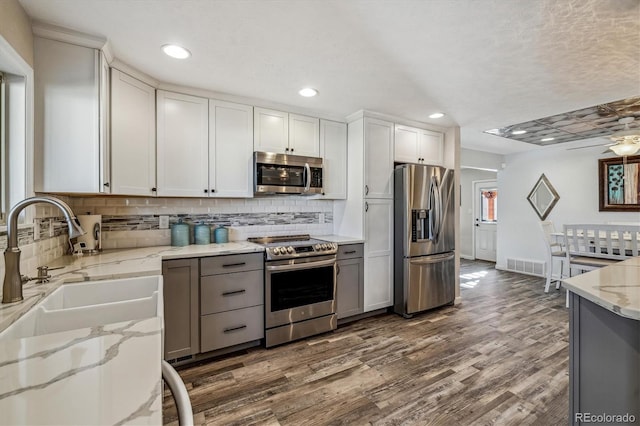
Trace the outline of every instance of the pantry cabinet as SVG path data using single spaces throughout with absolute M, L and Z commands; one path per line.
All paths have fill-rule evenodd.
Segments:
M 337 291 L 337 306 L 336 313 L 339 320 L 354 316 L 363 313 L 364 305 L 364 275 L 363 244 L 346 244 L 338 246 L 337 261 L 337 279 L 336 283 Z
M 255 107 L 254 112 L 254 151 L 269 152 L 315 157 L 319 157 L 320 153 L 319 140 L 319 119 L 280 111 Z
M 157 196 L 208 197 L 209 190 L 208 141 L 209 99 L 159 90 L 157 94 Z
M 350 117 L 348 125 L 348 163 L 349 177 L 347 183 L 348 199 L 334 201 L 334 213 L 335 233 L 342 235 L 348 235 L 364 239 L 364 292 L 363 311 L 367 312 L 390 307 L 393 303 L 393 157 L 394 123 L 370 116 L 365 113 L 360 113 Z
M 365 269 L 364 310 L 369 311 L 387 307 L 393 305 L 393 200 L 387 199 L 366 199 L 365 204 L 365 217 L 364 222 L 365 236 L 365 252 L 364 265 Z
M 249 198 L 253 196 L 253 107 L 249 106 L 216 100 L 209 100 L 209 197 L 240 197 Z
M 326 120 L 320 120 L 320 155 L 323 159 L 323 184 L 324 198 L 329 199 L 345 199 L 347 195 L 347 124 L 343 123 Z
M 34 133 L 35 157 L 34 188 L 38 192 L 109 193 L 108 132 L 108 65 L 103 55 L 99 50 L 34 36 L 34 110 L 35 120 Z
M 365 163 L 364 174 L 364 190 L 365 198 L 374 198 L 393 199 L 393 184 L 392 179 L 393 175 L 394 141 L 394 127 L 393 123 L 373 118 L 366 117 L 364 120 L 364 139 L 365 143 L 364 152 L 364 159 Z
M 116 69 L 111 69 L 111 194 L 151 196 L 155 195 L 156 187 L 156 97 L 154 88 Z
M 401 125 L 395 125 L 395 161 L 401 163 L 410 163 L 434 165 L 443 165 L 444 141 L 443 134 L 438 132 Z

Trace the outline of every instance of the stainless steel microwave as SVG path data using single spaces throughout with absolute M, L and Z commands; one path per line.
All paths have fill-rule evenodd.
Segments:
M 279 194 L 300 194 L 305 195 L 320 194 L 324 191 L 322 187 L 323 177 L 323 163 L 321 158 L 263 152 L 254 152 L 254 191 L 256 195 Z

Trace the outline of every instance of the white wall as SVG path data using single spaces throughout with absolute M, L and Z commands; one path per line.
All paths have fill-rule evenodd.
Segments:
M 473 242 L 474 217 L 473 210 L 473 181 L 496 179 L 498 173 L 488 171 L 472 169 L 462 169 L 460 174 L 461 188 L 460 226 L 460 253 L 461 257 L 471 259 L 474 257 Z M 499 190 L 499 210 L 501 206 L 500 203 L 502 196 Z M 503 214 L 500 210 L 499 215 Z
M 0 34 L 30 66 L 33 66 L 33 37 L 30 19 L 22 7 L 17 0 L 2 0 L 0 3 Z
M 497 268 L 506 268 L 506 258 L 514 258 L 541 261 L 545 260 L 545 248 L 539 224 L 540 220 L 527 200 L 528 195 L 542 173 L 545 174 L 561 198 L 546 219 L 554 223 L 556 230 L 561 231 L 563 224 L 576 223 L 605 223 L 611 221 L 639 221 L 640 215 L 636 212 L 598 212 L 598 159 L 612 157 L 602 153 L 604 147 L 600 146 L 586 149 L 566 150 L 573 145 L 562 144 L 556 147 L 547 147 L 526 152 L 505 156 L 506 167 L 498 175 L 498 185 L 500 193 L 500 207 L 497 242 Z M 580 141 L 583 146 L 607 142 L 599 139 Z
M 501 166 L 504 161 L 504 156 L 502 155 L 467 149 L 461 149 L 460 156 L 460 166 L 464 168 L 483 169 L 500 170 Z

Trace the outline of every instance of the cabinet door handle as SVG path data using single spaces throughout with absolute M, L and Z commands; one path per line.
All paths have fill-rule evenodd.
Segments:
M 208 189 L 204 189 L 204 193 L 208 193 Z
M 365 212 L 368 212 L 368 208 L 369 208 L 368 202 L 365 202 Z
M 294 149 L 292 148 L 291 147 L 290 152 L 294 152 Z
M 232 267 L 241 266 L 246 264 L 246 262 L 238 262 L 240 263 L 224 264 L 223 263 L 222 267 Z
M 288 146 L 286 149 L 285 147 L 285 152 L 288 152 L 289 150 Z
M 105 182 L 103 185 L 103 186 L 108 187 L 110 186 L 108 182 Z
M 245 325 L 241 325 L 241 326 L 226 328 L 222 331 L 225 333 L 229 333 L 235 331 L 241 330 L 247 328 L 247 326 Z
M 241 294 L 246 292 L 246 290 L 244 289 L 239 290 L 226 292 L 224 292 L 222 294 L 222 296 L 229 296 Z
M 356 253 L 356 250 L 352 250 L 348 251 L 345 251 L 344 254 L 352 254 Z
M 152 188 L 151 189 L 152 192 L 157 192 L 157 188 L 154 187 Z
M 368 185 L 365 185 L 365 195 L 368 195 L 369 191 L 369 189 Z
M 210 191 L 211 193 L 215 193 L 215 189 L 211 189 Z

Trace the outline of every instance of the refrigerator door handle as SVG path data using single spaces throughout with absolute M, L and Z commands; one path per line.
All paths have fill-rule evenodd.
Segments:
M 429 208 L 431 209 L 429 221 L 434 242 L 437 243 L 439 239 L 441 229 L 442 215 L 440 187 L 436 176 L 432 176 L 430 184 Z
M 453 258 L 455 254 L 453 252 L 447 253 L 439 255 L 427 256 L 422 257 L 418 258 L 411 258 L 409 259 L 412 264 L 418 264 L 416 265 L 439 263 L 443 261 L 449 260 Z

